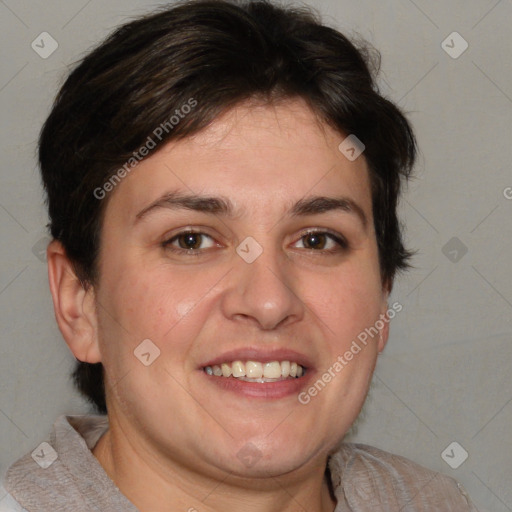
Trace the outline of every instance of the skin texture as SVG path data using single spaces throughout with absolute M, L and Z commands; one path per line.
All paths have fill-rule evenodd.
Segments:
M 53 241 L 48 250 L 50 282 L 59 329 L 77 359 L 105 364 L 110 428 L 92 451 L 119 488 L 142 512 L 172 510 L 281 512 L 294 510 L 333 511 L 336 503 L 330 496 L 324 475 L 328 454 L 334 450 L 359 413 L 366 396 L 378 353 L 388 340 L 387 324 L 306 406 L 297 401 L 297 393 L 280 398 L 250 397 L 220 388 L 205 376 L 200 366 L 227 351 L 249 346 L 258 349 L 286 348 L 304 354 L 312 364 L 308 387 L 348 350 L 354 338 L 386 313 L 388 292 L 380 277 L 367 165 L 363 155 L 351 163 L 337 148 L 345 136 L 322 124 L 301 100 L 288 100 L 277 105 L 240 104 L 197 135 L 169 144 L 146 158 L 110 193 L 102 231 L 98 283 L 86 290 L 79 284 L 60 244 Z M 156 206 L 138 219 L 137 215 L 165 193 L 176 192 L 228 198 L 233 204 L 235 216 Z M 335 210 L 298 216 L 288 213 L 294 202 L 314 196 L 345 197 L 359 205 L 367 220 L 366 226 L 354 211 Z M 250 265 L 236 253 L 237 246 L 249 235 L 262 247 L 263 253 Z M 198 255 L 187 254 L 177 235 L 189 228 L 209 235 L 198 239 Z M 133 351 L 147 338 L 161 351 L 152 364 L 144 366 Z M 304 230 L 328 231 L 346 238 L 348 249 L 327 237 L 314 247 Z M 237 454 L 249 444 L 259 457 L 249 468 Z

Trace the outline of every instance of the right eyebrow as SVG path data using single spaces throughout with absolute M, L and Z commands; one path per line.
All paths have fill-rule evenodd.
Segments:
M 149 205 L 140 211 L 136 216 L 136 222 L 140 220 L 149 214 L 161 208 L 176 209 L 184 209 L 213 214 L 218 214 L 230 217 L 234 217 L 234 207 L 232 203 L 228 198 L 222 197 L 202 196 L 195 194 L 184 194 L 177 191 L 166 193 Z

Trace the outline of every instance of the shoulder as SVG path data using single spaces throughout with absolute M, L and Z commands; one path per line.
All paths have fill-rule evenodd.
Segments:
M 338 451 L 329 458 L 329 465 L 334 490 L 338 499 L 344 500 L 346 504 L 356 510 L 364 510 L 363 505 L 373 504 L 376 510 L 400 510 L 404 507 L 412 511 L 441 511 L 456 510 L 462 512 L 477 512 L 463 488 L 452 478 L 424 467 L 406 458 L 363 444 L 343 443 Z M 380 508 L 384 503 L 385 507 Z
M 102 434 L 108 427 L 108 419 L 104 416 L 81 415 L 79 416 L 60 416 L 55 422 L 51 433 L 47 440 L 41 443 L 32 451 L 16 461 L 7 471 L 2 483 L 6 495 L 4 500 L 0 500 L 0 512 L 22 512 L 38 510 L 51 511 L 71 510 L 77 512 L 83 512 L 93 510 L 111 510 L 136 511 L 134 505 L 124 496 L 105 472 L 102 466 L 94 456 L 91 450 Z
M 5 489 L 0 483 L 0 512 L 27 512 Z

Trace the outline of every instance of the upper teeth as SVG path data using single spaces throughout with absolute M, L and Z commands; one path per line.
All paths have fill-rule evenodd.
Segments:
M 275 361 L 264 363 L 253 361 L 234 361 L 231 363 L 223 363 L 220 365 L 207 366 L 203 370 L 210 375 L 241 378 L 242 377 L 258 379 L 265 378 L 274 379 L 290 377 L 301 377 L 304 372 L 304 368 L 295 362 L 285 361 Z

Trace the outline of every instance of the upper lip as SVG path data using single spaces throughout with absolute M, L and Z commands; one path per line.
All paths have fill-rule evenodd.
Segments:
M 230 363 L 236 361 L 255 361 L 265 363 L 275 361 L 286 361 L 295 362 L 305 368 L 312 368 L 312 360 L 305 355 L 295 351 L 283 348 L 267 349 L 248 347 L 230 350 L 202 364 L 200 368 L 204 368 L 208 366 L 219 365 L 223 363 Z

